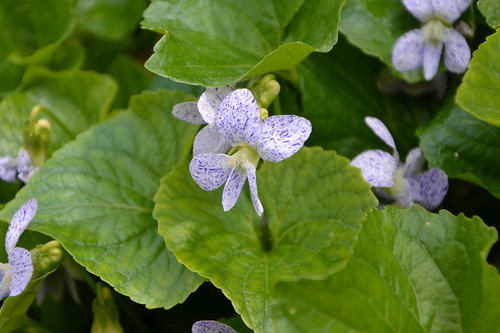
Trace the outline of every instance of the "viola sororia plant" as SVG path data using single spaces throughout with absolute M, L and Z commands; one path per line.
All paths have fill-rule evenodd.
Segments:
M 226 0 L 91 0 L 1 0 L 0 5 L 0 224 L 5 251 L 0 251 L 0 332 L 256 332 L 261 333 L 304 332 L 500 332 L 500 248 L 497 242 L 500 223 L 500 2 L 492 0 Z

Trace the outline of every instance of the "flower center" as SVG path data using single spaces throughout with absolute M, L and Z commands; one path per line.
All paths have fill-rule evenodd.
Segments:
M 425 24 L 422 28 L 425 40 L 429 41 L 429 42 L 437 44 L 443 42 L 445 39 L 445 27 L 441 20 L 436 19 L 432 19 L 426 23 Z

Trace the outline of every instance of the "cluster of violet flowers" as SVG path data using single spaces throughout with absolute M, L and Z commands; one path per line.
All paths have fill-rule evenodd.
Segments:
M 396 70 L 406 72 L 422 67 L 425 79 L 430 80 L 437 74 L 442 52 L 444 46 L 444 64 L 449 71 L 456 73 L 462 73 L 467 69 L 471 56 L 470 48 L 462 34 L 454 29 L 452 25 L 470 5 L 471 0 L 401 0 L 409 12 L 423 24 L 421 28 L 410 30 L 397 40 L 392 51 L 392 61 Z
M 245 183 L 248 179 L 252 203 L 258 215 L 262 215 L 264 210 L 258 196 L 256 172 L 258 164 L 261 158 L 266 161 L 279 162 L 295 154 L 303 145 L 308 138 L 312 130 L 312 125 L 307 119 L 294 115 L 276 115 L 268 117 L 267 109 L 260 106 L 250 89 L 236 89 L 232 86 L 222 88 L 207 88 L 199 99 L 197 103 L 181 103 L 174 107 L 173 114 L 178 118 L 196 124 L 208 124 L 197 133 L 193 148 L 193 157 L 189 167 L 192 178 L 203 189 L 207 191 L 215 190 L 225 183 L 222 198 L 222 204 L 224 211 L 228 211 L 236 204 Z M 265 101 L 264 105 L 270 104 Z

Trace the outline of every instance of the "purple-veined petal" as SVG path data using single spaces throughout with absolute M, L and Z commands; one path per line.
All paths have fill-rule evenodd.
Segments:
M 193 324 L 192 329 L 192 333 L 237 333 L 237 331 L 236 331 L 229 326 L 226 325 L 216 321 L 208 320 L 202 320 L 204 321 L 199 321 Z
M 231 147 L 230 143 L 228 143 L 224 137 L 217 131 L 216 127 L 211 125 L 207 125 L 200 130 L 197 134 L 194 141 L 193 148 L 193 155 L 197 155 L 203 153 L 224 153 L 228 151 Z
M 0 179 L 1 179 L 6 182 L 15 183 L 17 179 L 17 160 L 9 155 L 7 155 L 5 156 L 0 157 Z
M 431 80 L 436 74 L 439 66 L 443 44 L 442 42 L 435 43 L 433 42 L 427 42 L 424 47 L 423 54 L 423 64 L 424 76 L 427 81 Z
M 215 124 L 217 117 L 218 110 L 221 103 L 227 95 L 235 89 L 231 86 L 225 86 L 227 87 L 215 88 L 207 88 L 205 92 L 201 95 L 198 101 L 197 106 L 199 112 L 206 123 L 211 124 Z
M 434 15 L 439 18 L 450 24 L 457 20 L 461 15 L 470 5 L 471 0 L 432 0 L 434 11 Z
M 225 137 L 228 142 L 234 146 L 241 145 L 247 145 L 252 146 L 257 138 L 260 124 L 260 110 L 256 100 L 250 90 L 246 89 L 238 89 L 227 96 L 221 103 L 217 117 L 217 127 L 220 133 Z
M 392 55 L 392 62 L 396 70 L 403 72 L 414 70 L 422 66 L 423 60 L 423 51 L 425 43 L 422 29 L 414 29 L 409 31 L 400 37 L 393 46 Z
M 259 216 L 261 216 L 263 212 L 263 207 L 259 199 L 258 194 L 257 184 L 256 177 L 256 168 L 254 167 L 250 167 L 248 168 L 247 169 L 247 173 L 250 191 L 251 197 L 252 202 L 256 211 Z
M 229 176 L 223 191 L 222 202 L 223 207 L 224 211 L 230 210 L 236 203 L 240 195 L 247 177 L 247 171 L 244 167 L 240 166 L 236 166 L 231 172 Z
M 295 115 L 277 115 L 265 119 L 261 122 L 260 131 L 256 144 L 255 149 L 262 159 L 274 162 L 278 162 L 289 157 L 298 151 L 303 145 L 308 138 L 312 130 L 312 126 L 309 120 Z
M 16 296 L 23 292 L 30 280 L 33 272 L 33 265 L 30 252 L 25 249 L 16 247 L 10 251 L 8 256 L 12 279 L 10 285 L 10 296 Z
M 430 211 L 440 205 L 446 194 L 448 189 L 448 179 L 446 174 L 442 169 L 434 168 L 436 169 L 431 169 L 423 173 L 420 173 L 409 179 L 410 187 L 410 192 L 414 201 L 420 204 Z
M 201 154 L 194 156 L 189 165 L 190 172 L 193 179 L 203 190 L 210 191 L 214 190 L 221 186 L 228 178 L 233 167 L 231 161 L 231 157 L 224 154 Z
M 0 264 L 0 300 L 1 300 L 8 296 L 10 292 L 11 273 L 9 264 L 1 263 Z
M 19 238 L 22 233 L 27 227 L 33 218 L 37 210 L 38 204 L 36 199 L 32 198 L 24 203 L 16 212 L 13 217 L 9 225 L 5 238 L 5 247 L 8 254 L 10 253 L 17 243 Z
M 417 147 L 411 150 L 406 157 L 405 165 L 403 167 L 403 177 L 407 177 L 405 178 L 411 177 L 419 172 L 422 168 L 425 162 L 425 158 L 422 153 L 421 149 Z
M 39 167 L 34 165 L 30 157 L 28 150 L 21 148 L 18 154 L 17 159 L 17 166 L 18 178 L 22 180 L 26 184 L 31 177 L 39 170 Z
M 469 47 L 464 37 L 460 33 L 453 29 L 445 28 L 446 37 L 444 42 L 445 44 L 444 57 L 445 65 L 450 72 L 457 73 L 463 73 L 467 68 L 471 58 L 471 52 Z
M 393 154 L 396 160 L 399 161 L 399 157 L 394 140 L 390 132 L 383 122 L 377 118 L 373 117 L 365 117 L 365 122 L 375 134 L 387 144 L 393 150 Z
M 361 169 L 362 175 L 369 184 L 375 187 L 389 187 L 393 186 L 397 168 L 397 160 L 390 154 L 381 150 L 369 150 L 358 155 L 351 161 L 351 165 L 360 169 Z
M 404 5 L 410 13 L 422 22 L 426 21 L 433 15 L 433 11 L 432 0 L 402 0 Z
M 198 109 L 196 102 L 184 102 L 175 105 L 172 112 L 172 115 L 177 118 L 184 121 L 195 124 L 206 124 L 206 121 L 202 117 Z

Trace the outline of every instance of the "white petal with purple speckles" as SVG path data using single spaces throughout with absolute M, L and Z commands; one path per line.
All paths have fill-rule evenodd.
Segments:
M 0 179 L 1 179 L 6 182 L 15 183 L 17 179 L 17 163 L 16 159 L 8 155 L 0 157 Z
M 470 0 L 432 0 L 435 16 L 442 19 L 446 22 L 450 24 L 457 20 L 461 15 L 470 5 Z
M 33 218 L 37 210 L 38 205 L 37 200 L 33 198 L 24 203 L 16 212 L 13 217 L 9 225 L 5 238 L 5 244 L 6 252 L 8 253 L 14 248 L 17 243 L 19 238 L 22 233 L 26 228 Z
M 259 199 L 258 194 L 257 184 L 256 177 L 256 169 L 253 167 L 249 167 L 247 170 L 247 176 L 248 178 L 251 197 L 252 202 L 256 211 L 259 216 L 261 216 L 263 212 L 263 207 Z
M 223 207 L 224 211 L 230 210 L 236 203 L 240 195 L 247 177 L 247 170 L 239 166 L 234 168 L 229 176 L 223 191 L 222 202 Z
M 395 176 L 397 168 L 397 160 L 390 154 L 381 150 L 369 150 L 358 155 L 351 161 L 351 165 L 360 169 L 365 180 L 371 185 L 375 187 L 391 187 L 394 183 Z
M 199 112 L 204 120 L 209 124 L 214 124 L 216 121 L 218 110 L 220 105 L 223 100 L 229 93 L 233 91 L 233 87 L 223 87 L 221 88 L 207 88 L 205 92 L 201 95 L 198 101 L 197 106 Z
M 20 294 L 26 287 L 30 280 L 33 272 L 33 264 L 31 258 L 30 252 L 22 248 L 14 248 L 9 254 L 9 263 L 12 276 L 10 287 L 10 296 L 16 296 Z
M 231 144 L 219 133 L 215 126 L 207 125 L 198 132 L 195 138 L 193 146 L 193 155 L 197 155 L 203 153 L 225 153 L 231 148 Z
M 209 320 L 205 320 L 203 321 L 199 321 L 193 324 L 192 329 L 192 333 L 237 333 L 236 331 L 229 326 L 223 324 L 216 321 Z
M 470 49 L 464 37 L 460 33 L 455 30 L 449 28 L 445 28 L 446 34 L 444 56 L 445 65 L 450 72 L 459 73 L 463 73 L 467 68 L 471 58 L 471 54 Z
M 227 141 L 233 145 L 247 145 L 252 146 L 257 138 L 260 122 L 260 110 L 256 100 L 250 90 L 246 89 L 238 89 L 227 96 L 221 103 L 217 117 L 217 127 L 220 133 L 225 137 Z
M 198 109 L 196 102 L 186 102 L 180 103 L 175 105 L 172 112 L 172 115 L 177 118 L 184 121 L 195 124 L 206 124 L 205 120 L 202 117 Z
M 433 43 L 429 42 L 425 44 L 423 52 L 423 62 L 424 76 L 427 81 L 431 80 L 436 74 L 439 66 L 443 44 L 442 42 L 438 43 Z
M 210 191 L 214 190 L 221 186 L 228 178 L 233 167 L 231 161 L 231 157 L 224 154 L 201 154 L 194 156 L 189 165 L 190 172 L 193 179 L 203 190 Z
M 409 12 L 422 22 L 426 21 L 427 19 L 433 15 L 433 11 L 432 0 L 402 0 L 403 3 Z
M 437 207 L 443 201 L 448 189 L 448 179 L 446 174 L 443 170 L 435 168 L 436 169 L 431 169 L 423 173 L 418 174 L 409 179 L 410 185 L 410 192 L 415 202 L 420 204 L 427 209 L 431 210 Z
M 399 154 L 398 154 L 394 140 L 390 132 L 383 122 L 377 118 L 373 117 L 365 117 L 364 119 L 366 124 L 372 129 L 372 131 L 390 147 L 392 148 L 394 157 L 399 161 Z
M 406 177 L 410 177 L 418 173 L 422 168 L 425 163 L 425 158 L 422 153 L 422 150 L 419 148 L 415 148 L 410 151 L 406 157 L 405 165 L 402 167 L 404 168 L 403 172 L 403 176 Z
M 423 60 L 423 51 L 425 43 L 423 33 L 421 29 L 414 29 L 401 36 L 396 42 L 392 51 L 392 62 L 394 66 L 398 71 L 405 72 L 421 67 Z
M 312 130 L 312 126 L 309 120 L 295 115 L 279 115 L 264 119 L 261 123 L 259 137 L 256 143 L 255 150 L 258 152 L 262 159 L 274 162 L 278 162 L 289 157 L 298 151 L 303 145 L 308 138 Z

